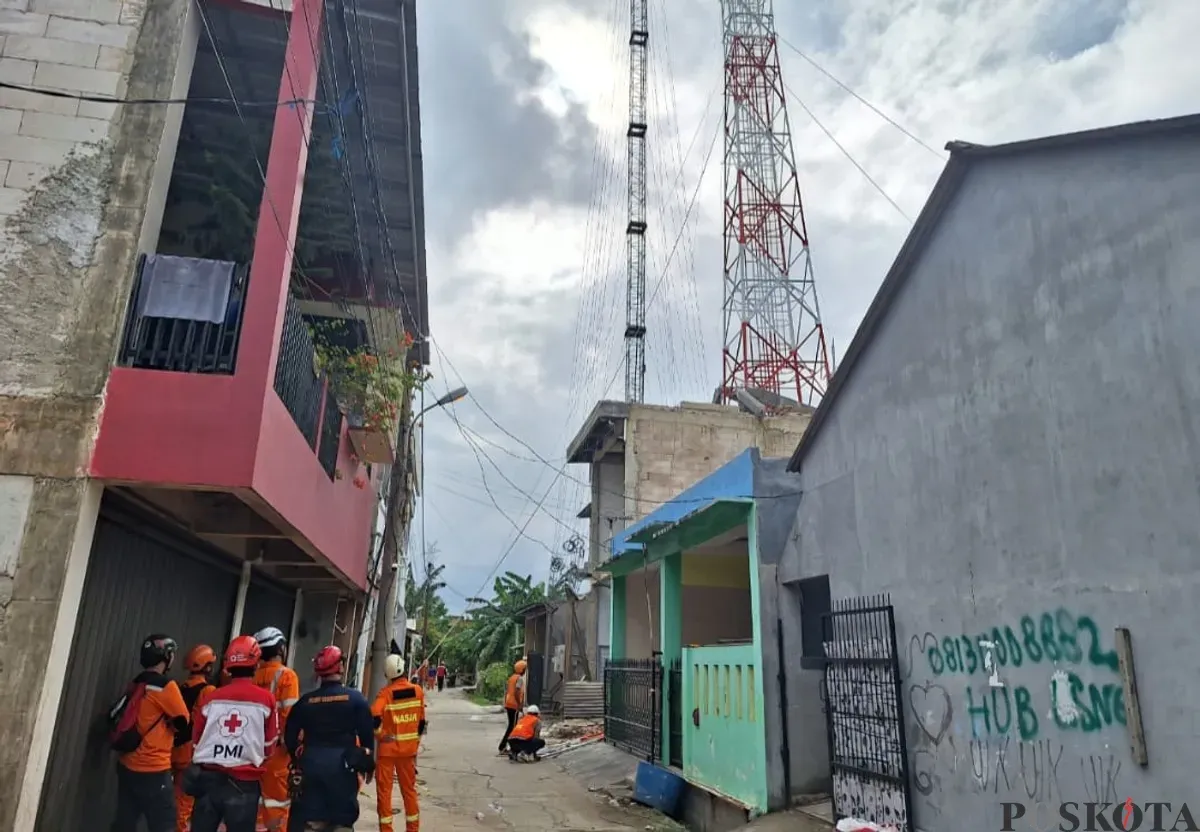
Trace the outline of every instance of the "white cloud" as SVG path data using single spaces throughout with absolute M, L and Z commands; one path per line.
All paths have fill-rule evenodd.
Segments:
M 507 428 L 557 464 L 567 437 L 618 368 L 624 319 L 624 153 L 627 19 L 622 4 L 532 0 L 489 0 L 506 6 L 509 30 L 528 38 L 530 52 L 549 69 L 536 88 L 527 91 L 553 113 L 565 113 L 568 102 L 581 102 L 618 167 L 595 178 L 600 212 L 516 197 L 507 206 L 488 209 L 450 251 L 429 250 L 433 332 L 484 408 Z M 816 12 L 777 2 L 779 32 L 860 94 L 939 150 L 949 138 L 992 143 L 1200 110 L 1200 54 L 1193 42 L 1200 29 L 1200 2 L 1183 0 L 833 0 Z M 843 351 L 910 225 L 886 202 L 794 101 L 788 102 L 826 328 Z M 687 160 L 682 188 L 663 188 L 676 175 L 663 160 L 667 146 L 685 149 L 722 74 L 717 3 L 651 1 L 656 77 L 652 82 L 652 195 L 671 194 L 669 208 L 651 210 L 652 264 L 661 264 L 675 235 L 721 113 L 718 100 Z M 692 263 L 691 275 L 672 275 L 650 314 L 648 399 L 664 402 L 707 397 L 720 371 L 721 233 L 720 139 L 688 234 L 684 234 L 676 264 Z M 911 218 L 919 211 L 944 161 L 901 134 L 787 48 L 780 47 L 787 85 Z M 437 483 L 478 498 L 483 493 L 478 465 L 448 420 L 431 421 L 430 448 L 429 538 L 439 540 L 452 586 L 471 593 L 512 538 L 512 525 L 494 511 L 438 488 Z M 553 474 L 541 463 L 520 461 L 483 446 L 521 489 L 539 496 Z M 484 178 L 507 161 L 489 142 L 489 124 L 477 123 L 477 153 L 444 161 Z M 548 556 L 541 546 L 524 542 L 504 565 L 544 575 Z M 585 494 L 574 481 L 551 498 L 554 514 L 569 525 Z M 524 457 L 531 453 L 497 432 L 475 408 L 463 405 L 463 421 Z M 513 518 L 531 503 L 489 471 L 488 482 Z M 447 192 L 427 177 L 427 203 L 471 205 L 471 192 Z M 444 126 L 428 118 L 423 124 L 426 160 L 437 159 Z M 557 522 L 538 516 L 528 531 L 550 545 L 564 533 Z M 462 14 L 456 3 L 426 5 L 422 20 Z M 668 47 L 677 71 L 673 79 L 675 108 L 661 70 Z M 423 99 L 435 94 L 440 79 L 425 73 Z M 659 14 L 664 6 L 671 17 L 667 44 Z M 566 160 L 592 173 L 592 157 Z M 610 394 L 621 396 L 619 377 Z

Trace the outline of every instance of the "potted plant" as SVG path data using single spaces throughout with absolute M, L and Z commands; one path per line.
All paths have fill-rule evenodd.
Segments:
M 352 350 L 326 343 L 320 344 L 317 349 L 319 366 L 329 377 L 332 391 L 347 418 L 349 438 L 359 459 L 364 463 L 391 464 L 394 460 L 394 444 L 401 404 L 427 380 L 416 368 L 407 366 L 407 356 L 414 339 L 406 333 L 399 348 L 394 350 L 374 351 L 364 347 Z

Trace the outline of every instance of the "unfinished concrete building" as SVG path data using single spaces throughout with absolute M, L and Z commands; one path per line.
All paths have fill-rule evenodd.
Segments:
M 569 464 L 587 465 L 591 490 L 590 503 L 580 515 L 589 519 L 588 573 L 610 558 L 612 540 L 623 530 L 750 448 L 757 448 L 763 457 L 787 457 L 791 454 L 810 421 L 812 409 L 801 405 L 765 409 L 748 400 L 749 408 L 689 402 L 671 406 L 602 401 L 596 405 L 566 451 Z M 609 654 L 611 597 L 607 580 L 595 582 L 585 611 L 587 632 L 595 634 L 595 667 L 602 667 Z M 625 613 L 633 619 L 625 633 L 653 632 L 649 610 L 631 605 Z M 635 638 L 625 645 L 625 657 L 649 656 L 649 642 L 642 644 Z M 655 597 L 657 587 L 637 587 Z

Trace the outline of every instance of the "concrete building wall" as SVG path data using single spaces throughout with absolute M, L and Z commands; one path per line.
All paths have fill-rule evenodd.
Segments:
M 11 84 L 54 89 L 69 97 L 55 97 L 8 88 L 0 89 L 0 518 L 0 824 L 0 829 L 32 829 L 62 685 L 101 489 L 84 477 L 140 245 L 156 238 L 183 107 L 117 105 L 77 100 L 72 94 L 160 99 L 186 94 L 196 40 L 187 0 L 149 4 L 139 0 L 6 0 L 0 4 L 0 79 Z
M 660 601 L 659 570 L 655 568 L 639 570 L 626 576 L 626 618 L 624 659 L 649 659 L 655 650 L 661 650 L 660 629 Z
M 610 453 L 591 466 L 592 507 L 589 528 L 590 532 L 589 551 L 590 564 L 593 568 L 608 559 L 610 543 L 613 537 L 625 528 L 627 521 L 625 502 L 624 459 L 621 453 Z
M 1200 364 L 1200 148 L 1192 137 L 1150 139 L 977 160 L 944 217 L 802 461 L 800 506 L 777 573 L 781 582 L 828 573 L 834 599 L 888 591 L 895 605 L 916 826 L 927 832 L 1001 828 L 1000 801 L 1020 801 L 1049 810 L 1061 801 L 1184 801 L 1193 793 L 1200 752 L 1194 695 L 1200 616 L 1195 600 L 1200 584 Z M 1150 765 L 1141 769 L 1131 758 L 1114 651 L 1114 627 L 1131 629 Z M 815 717 L 793 732 L 792 754 L 818 747 L 825 726 Z M 796 629 L 798 609 L 781 607 L 787 628 Z M 993 681 L 984 667 L 989 655 L 999 665 Z
M 685 402 L 677 407 L 631 405 L 626 426 L 626 448 L 624 473 L 625 513 L 632 521 L 645 516 L 750 447 L 758 447 L 763 457 L 787 457 L 792 453 L 811 418 L 811 412 L 793 413 L 760 419 L 735 407 Z

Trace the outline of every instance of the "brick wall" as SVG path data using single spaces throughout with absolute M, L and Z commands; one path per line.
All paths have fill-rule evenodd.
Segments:
M 86 473 L 104 388 L 111 368 L 138 252 L 155 237 L 162 210 L 150 207 L 168 185 L 181 108 L 80 101 L 78 95 L 162 99 L 186 90 L 195 42 L 185 0 L 0 0 L 0 79 L 2 83 L 61 92 L 58 97 L 0 86 L 0 476 L 7 494 L 28 494 L 0 549 L 0 645 L 0 830 L 33 830 L 55 726 L 101 487 L 87 480 Z
M 631 406 L 626 428 L 625 485 L 627 514 L 636 521 L 751 447 L 757 447 L 764 457 L 786 457 L 792 454 L 811 418 L 811 412 L 786 414 L 759 419 L 734 407 L 707 404 L 685 403 L 677 407 L 639 405 Z
M 124 91 L 130 47 L 145 8 L 145 0 L 0 0 L 0 82 L 99 96 L 121 96 Z M 57 168 L 63 165 L 72 153 L 87 151 L 106 139 L 117 105 L 41 95 L 0 87 L 0 216 L 17 214 L 31 193 Z

